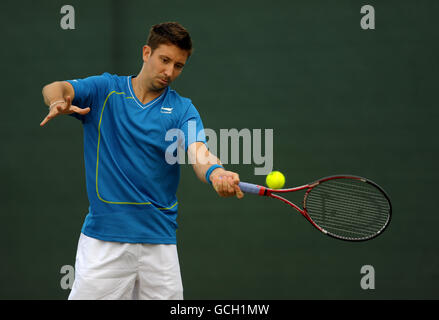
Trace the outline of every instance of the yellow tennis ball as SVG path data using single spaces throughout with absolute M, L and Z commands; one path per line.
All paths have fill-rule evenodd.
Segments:
M 274 189 L 280 189 L 284 186 L 285 182 L 285 178 L 283 174 L 281 172 L 277 171 L 273 171 L 269 173 L 266 178 L 266 184 L 269 188 Z

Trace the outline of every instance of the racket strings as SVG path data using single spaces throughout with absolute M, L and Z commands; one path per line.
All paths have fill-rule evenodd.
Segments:
M 367 197 L 375 197 L 377 201 L 384 203 L 386 206 L 388 203 L 387 199 L 383 197 L 379 190 L 372 186 L 360 181 L 355 184 L 351 184 L 336 182 L 336 180 L 331 180 L 325 183 L 327 184 L 330 183 L 330 186 L 321 184 L 320 187 L 321 189 L 323 187 L 327 189 L 330 188 L 332 192 L 342 193 L 347 196 L 355 196 L 361 198 L 362 197 L 366 198 Z M 366 185 L 366 189 L 364 185 L 357 185 L 360 183 Z M 357 181 L 356 179 L 352 181 Z
M 324 224 L 324 229 L 327 231 L 335 230 L 342 231 L 347 234 L 360 234 L 365 236 L 371 234 L 371 235 L 376 233 L 376 228 L 372 226 L 365 225 L 361 226 L 361 229 L 358 228 L 358 223 L 355 223 L 341 219 L 339 219 L 335 218 L 330 220 L 323 223 L 317 223 L 323 228 L 322 224 Z
M 377 231 L 375 226 L 370 226 L 366 224 L 364 220 L 362 221 L 357 221 L 353 222 L 345 219 L 347 218 L 339 218 L 335 217 L 325 221 L 324 222 L 320 221 L 315 221 L 316 223 L 327 231 L 336 234 L 334 230 L 341 231 L 345 233 L 340 236 L 346 236 L 349 234 L 360 234 L 366 236 L 375 234 Z M 313 221 L 314 220 L 319 220 L 314 217 Z M 359 228 L 361 223 L 361 229 Z
M 364 228 L 370 227 L 368 226 L 375 221 L 372 220 L 366 217 L 357 217 L 354 222 L 353 219 L 348 215 L 343 213 L 337 212 L 333 213 L 329 211 L 328 216 L 322 216 L 322 218 L 323 222 L 327 223 L 331 223 L 331 221 L 336 222 L 340 223 L 338 224 L 343 224 L 355 226 L 359 226 L 360 225 Z M 381 223 L 387 221 L 384 219 L 380 219 Z
M 351 202 L 341 201 L 337 202 L 329 199 L 330 200 L 326 200 L 326 208 L 329 215 L 334 211 L 339 208 L 344 210 L 337 212 L 337 215 L 342 216 L 346 216 L 345 212 L 349 212 L 356 209 L 356 208 L 352 206 Z M 358 220 L 370 221 L 374 215 L 376 211 L 368 207 L 367 208 L 368 203 L 364 203 L 357 208 L 358 210 L 356 216 Z M 375 218 L 381 221 L 386 221 L 387 217 L 383 215 L 379 215 Z M 316 200 L 312 199 L 311 202 Z M 382 205 L 387 205 L 386 203 Z M 351 214 L 347 215 L 350 216 Z
M 390 206 L 387 199 L 380 190 L 373 185 L 356 179 L 334 179 L 322 182 L 310 191 L 305 201 L 305 206 L 310 217 L 314 222 L 329 233 L 338 237 L 349 239 L 359 239 L 372 237 L 380 232 L 387 225 L 390 215 Z

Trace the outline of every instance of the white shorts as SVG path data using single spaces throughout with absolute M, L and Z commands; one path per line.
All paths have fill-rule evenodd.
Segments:
M 68 300 L 89 300 L 106 299 L 110 300 L 131 299 L 183 300 L 183 289 L 176 245 L 160 244 L 135 244 L 103 241 L 89 237 L 81 233 L 78 245 L 75 267 L 75 278 L 71 292 Z

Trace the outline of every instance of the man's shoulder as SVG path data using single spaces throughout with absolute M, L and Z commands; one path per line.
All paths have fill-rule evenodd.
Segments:
M 111 74 L 107 72 L 104 73 L 86 76 L 86 77 L 74 79 L 75 80 L 67 80 L 74 85 L 77 84 L 90 85 L 94 85 L 97 87 L 108 86 L 112 84 L 118 83 L 122 83 L 126 80 L 127 76 L 119 76 L 115 74 Z
M 174 103 L 172 104 L 178 105 L 182 107 L 186 107 L 186 108 L 192 105 L 192 100 L 189 98 L 182 96 L 175 90 L 171 88 L 170 87 L 167 95 L 167 99 L 169 103 Z
M 100 75 L 95 76 L 100 79 L 98 81 L 99 85 L 107 94 L 113 92 L 111 91 L 122 92 L 128 92 L 128 82 L 129 76 L 121 76 L 116 74 L 112 74 L 107 72 L 105 72 Z
M 128 77 L 129 76 L 121 76 L 116 74 L 112 74 L 108 72 L 105 72 L 101 74 L 98 74 L 88 77 L 88 79 L 92 79 L 101 80 L 108 82 L 126 82 Z
M 100 75 L 100 76 L 106 79 L 111 82 L 111 81 L 116 82 L 120 82 L 125 83 L 127 80 L 129 76 L 124 75 L 122 76 L 121 76 L 117 74 L 112 74 L 108 72 L 105 72 Z

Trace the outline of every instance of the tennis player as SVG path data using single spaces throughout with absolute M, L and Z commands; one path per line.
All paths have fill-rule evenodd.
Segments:
M 61 114 L 71 114 L 82 122 L 84 133 L 84 152 L 87 192 L 90 205 L 79 239 L 75 267 L 75 281 L 68 299 L 183 299 L 183 290 L 176 244 L 176 237 L 178 204 L 176 194 L 179 178 L 179 163 L 171 164 L 166 161 L 166 153 L 171 142 L 164 138 L 169 130 L 178 129 L 183 133 L 180 141 L 193 163 L 194 172 L 201 181 L 211 184 L 221 197 L 236 196 L 240 199 L 244 196 L 238 186 L 239 174 L 225 170 L 218 159 L 207 150 L 201 117 L 191 100 L 181 96 L 169 86 L 181 73 L 192 51 L 192 44 L 190 36 L 186 29 L 178 23 L 168 22 L 152 26 L 146 45 L 142 49 L 143 66 L 137 76 L 119 76 L 106 73 L 82 79 L 54 82 L 45 86 L 42 92 L 45 102 L 49 107 L 49 113 L 39 125 L 43 126 L 50 120 Z M 196 134 L 190 134 L 189 127 L 195 127 Z

